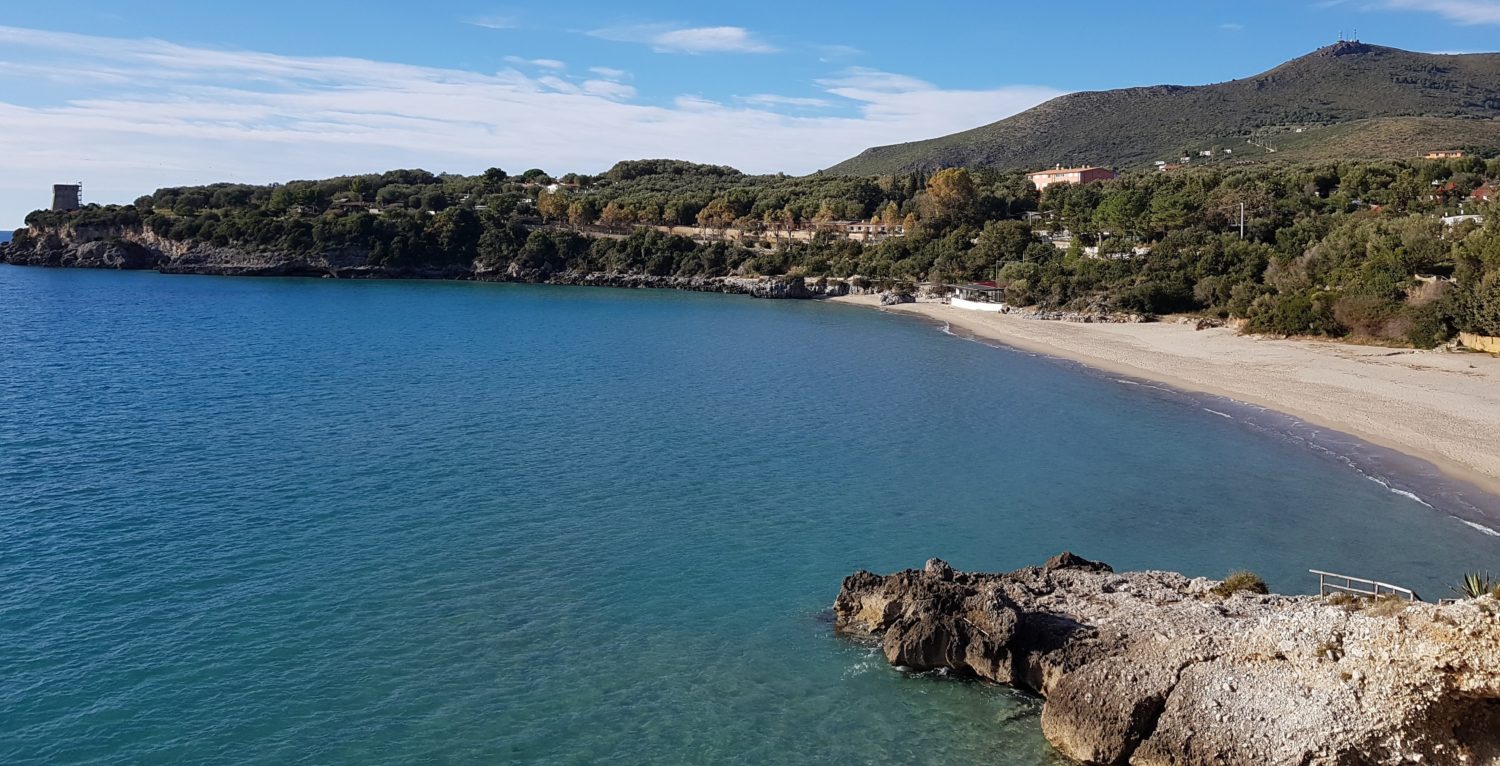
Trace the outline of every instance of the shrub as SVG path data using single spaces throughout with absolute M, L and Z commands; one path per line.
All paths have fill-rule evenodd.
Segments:
M 1239 571 L 1231 574 L 1219 584 L 1211 589 L 1213 593 L 1223 598 L 1227 598 L 1237 593 L 1247 593 L 1265 595 L 1269 593 L 1269 589 L 1263 580 L 1253 572 L 1245 571 Z
M 1471 572 L 1465 574 L 1461 583 L 1453 588 L 1454 592 L 1463 598 L 1470 599 L 1476 599 L 1500 590 L 1500 582 L 1498 582 L 1487 573 Z
M 1325 599 L 1330 605 L 1337 606 L 1351 606 L 1359 604 L 1362 600 L 1358 597 L 1350 593 L 1342 591 L 1336 591 L 1327 595 Z
M 1403 611 L 1410 606 L 1412 602 L 1405 598 L 1397 595 L 1384 595 L 1370 601 L 1363 611 L 1373 616 L 1382 617 L 1393 616 Z

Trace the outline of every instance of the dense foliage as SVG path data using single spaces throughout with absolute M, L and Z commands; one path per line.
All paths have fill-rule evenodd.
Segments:
M 931 174 L 872 178 L 749 176 L 728 168 L 669 161 L 625 162 L 601 175 L 552 178 L 539 169 L 514 177 L 496 168 L 471 178 L 410 170 L 271 186 L 222 185 L 163 189 L 128 206 L 88 208 L 74 213 L 36 212 L 26 220 L 30 227 L 133 227 L 171 240 L 307 255 L 354 253 L 389 268 L 458 266 L 544 275 L 568 271 L 714 276 L 741 273 L 942 281 L 993 279 L 1016 305 L 1147 313 L 1196 312 L 1244 319 L 1254 331 L 1355 337 L 1430 346 L 1461 330 L 1500 336 L 1500 220 L 1444 224 L 1442 216 L 1490 209 L 1470 194 L 1500 173 L 1500 159 L 1443 161 L 1330 163 L 1294 166 L 1243 166 L 1138 174 L 1087 186 L 1053 186 L 1040 196 L 1021 174 L 950 169 Z M 803 241 L 771 240 L 791 229 L 807 230 L 836 220 L 872 220 L 905 227 L 905 235 L 870 244 L 852 241 L 831 227 Z

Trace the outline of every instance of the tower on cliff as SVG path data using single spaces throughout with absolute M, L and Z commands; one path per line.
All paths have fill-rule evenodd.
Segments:
M 61 184 L 53 186 L 53 198 L 51 210 L 55 212 L 63 212 L 79 210 L 81 206 L 82 186 L 81 184 Z

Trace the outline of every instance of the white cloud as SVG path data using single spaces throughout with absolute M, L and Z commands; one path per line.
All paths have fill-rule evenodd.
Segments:
M 1363 6 L 1364 10 L 1377 9 L 1415 11 L 1435 13 L 1450 21 L 1464 25 L 1477 25 L 1500 24 L 1500 0 L 1374 0 L 1374 2 Z M 1316 3 L 1317 7 L 1333 7 L 1345 4 L 1349 0 L 1322 0 Z
M 781 106 L 803 108 L 825 108 L 831 106 L 831 102 L 825 99 L 808 97 L 792 97 L 773 94 L 757 94 L 753 95 L 736 97 L 736 101 L 753 106 L 774 107 Z
M 1031 86 L 951 92 L 914 78 L 866 69 L 849 70 L 820 84 L 827 100 L 847 113 L 782 114 L 773 101 L 725 103 L 688 95 L 665 107 L 635 103 L 635 89 L 604 78 L 575 81 L 552 75 L 533 78 L 512 68 L 492 74 L 349 58 L 318 58 L 190 47 L 161 41 L 111 38 L 0 27 L 0 158 L 0 221 L 15 225 L 26 211 L 47 204 L 51 184 L 83 180 L 90 200 L 122 203 L 162 186 L 234 181 L 259 183 L 412 167 L 472 174 L 491 166 L 599 173 L 621 159 L 665 157 L 736 166 L 749 172 L 807 172 L 833 164 L 870 146 L 932 137 L 995 121 L 1060 93 Z M 37 101 L 33 68 L 47 68 L 57 74 Z
M 634 98 L 638 92 L 634 87 L 611 80 L 593 79 L 582 82 L 581 92 L 614 100 L 628 100 Z
M 1242 31 L 1245 29 L 1245 25 L 1238 23 L 1224 23 L 1219 25 L 1219 28 L 1228 31 Z
M 542 58 L 534 59 L 528 59 L 517 56 L 507 56 L 503 59 L 508 63 L 518 66 L 527 66 L 558 71 L 567 70 L 567 63 L 558 60 Z
M 864 51 L 854 46 L 834 44 L 836 45 L 818 45 L 813 47 L 819 53 L 819 61 L 825 63 L 843 60 L 863 55 Z
M 626 79 L 631 75 L 627 71 L 620 69 L 605 67 L 591 67 L 588 71 L 604 79 L 617 81 Z
M 519 28 L 519 24 L 517 20 L 511 17 L 503 16 L 487 16 L 464 20 L 465 24 L 489 29 L 502 30 Z
M 648 45 L 656 52 L 697 54 L 710 53 L 752 53 L 761 54 L 778 52 L 777 48 L 763 41 L 745 28 L 733 26 L 701 27 L 687 27 L 654 24 L 602 29 L 587 32 L 591 36 L 618 42 L 642 43 Z

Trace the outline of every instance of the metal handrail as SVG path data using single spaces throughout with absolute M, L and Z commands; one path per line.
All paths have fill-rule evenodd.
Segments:
M 1308 572 L 1319 576 L 1320 595 L 1325 596 L 1332 592 L 1340 592 L 1375 598 L 1385 595 L 1396 595 L 1403 596 L 1410 601 L 1421 601 L 1420 597 L 1411 589 L 1379 581 L 1333 573 L 1313 569 Z M 1328 582 L 1330 578 L 1342 580 L 1342 584 L 1335 582 Z

